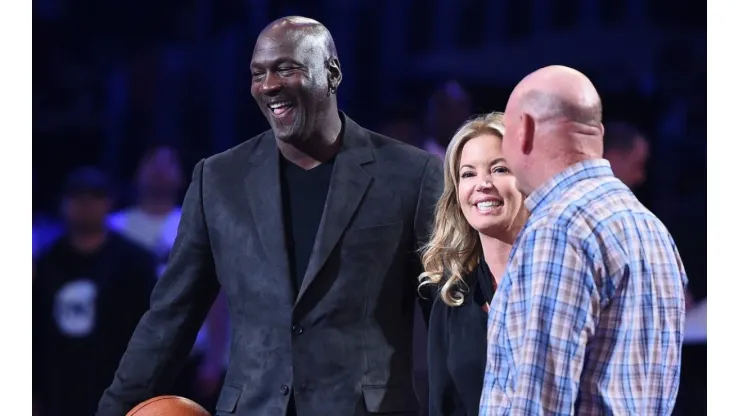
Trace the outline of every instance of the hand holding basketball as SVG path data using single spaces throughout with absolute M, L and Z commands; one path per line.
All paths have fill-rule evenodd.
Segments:
M 177 396 L 158 396 L 141 403 L 128 412 L 126 416 L 211 416 L 209 412 L 195 402 L 186 398 Z

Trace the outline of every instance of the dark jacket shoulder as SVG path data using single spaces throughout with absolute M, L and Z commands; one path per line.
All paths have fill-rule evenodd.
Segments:
M 265 141 L 274 141 L 275 139 L 271 130 L 267 130 L 249 139 L 226 150 L 208 157 L 204 159 L 204 168 L 211 170 L 218 169 L 222 167 L 230 167 L 236 164 L 243 166 L 245 162 L 255 155 L 262 148 Z
M 350 134 L 360 141 L 365 141 L 372 149 L 376 163 L 399 166 L 403 166 L 410 170 L 423 171 L 430 168 L 426 165 L 431 164 L 433 169 L 442 172 L 442 161 L 434 155 L 426 151 L 400 141 L 375 132 L 360 126 L 350 118 L 343 114 L 345 122 L 345 135 Z M 203 169 L 210 175 L 233 171 L 234 167 L 243 169 L 248 162 L 259 164 L 264 156 L 265 152 L 276 151 L 274 143 L 275 138 L 272 130 L 267 130 L 229 149 L 211 156 L 205 159 Z
M 380 159 L 390 159 L 394 162 L 409 164 L 416 166 L 422 167 L 430 161 L 441 162 L 436 156 L 424 150 L 381 134 L 365 129 L 369 138 L 376 155 Z

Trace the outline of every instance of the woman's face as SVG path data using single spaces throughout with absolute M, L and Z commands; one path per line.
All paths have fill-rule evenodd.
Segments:
M 501 239 L 509 235 L 514 227 L 518 224 L 517 220 L 522 209 L 523 199 L 522 195 L 515 186 L 515 179 L 508 166 L 501 149 L 502 139 L 492 134 L 483 134 L 467 141 L 463 146 L 460 156 L 458 179 L 458 201 L 462 211 L 468 223 L 480 233 L 494 238 Z

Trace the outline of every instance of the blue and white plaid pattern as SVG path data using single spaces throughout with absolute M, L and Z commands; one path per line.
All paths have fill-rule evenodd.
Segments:
M 626 186 L 615 178 L 607 160 L 590 160 L 573 165 L 534 192 L 525 202 L 532 215 L 514 245 L 507 269 L 491 305 L 489 317 L 487 365 L 480 406 L 480 415 L 670 415 L 678 389 L 685 314 L 684 289 L 687 281 L 684 268 L 672 238 L 662 223 L 638 201 Z

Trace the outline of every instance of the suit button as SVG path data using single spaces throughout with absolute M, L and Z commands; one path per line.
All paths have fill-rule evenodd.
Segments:
M 292 331 L 300 335 L 301 334 L 304 332 L 304 328 L 298 325 L 294 325 L 292 328 Z
M 290 389 L 287 385 L 281 385 L 280 388 L 280 390 L 283 395 L 287 395 L 289 393 Z

